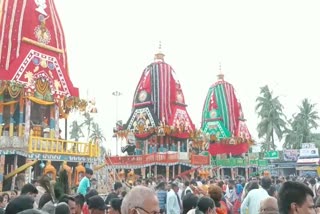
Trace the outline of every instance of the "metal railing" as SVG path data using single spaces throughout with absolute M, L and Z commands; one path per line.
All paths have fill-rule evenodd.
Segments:
M 89 157 L 98 157 L 100 153 L 100 149 L 99 146 L 93 143 L 85 143 L 81 142 L 69 141 L 61 139 L 46 138 L 40 137 L 30 136 L 28 146 L 28 152 L 31 153 L 40 153 L 64 155 L 80 156 Z

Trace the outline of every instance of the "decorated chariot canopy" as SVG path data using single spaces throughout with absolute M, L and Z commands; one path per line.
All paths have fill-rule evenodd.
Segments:
M 53 0 L 1 0 L 0 5 L 0 79 L 3 80 L 0 85 L 1 93 L 8 91 L 12 98 L 18 94 L 31 99 L 35 102 L 46 105 L 54 102 L 67 101 L 60 106 L 65 110 L 65 107 L 70 109 L 78 105 L 84 109 L 87 103 L 78 99 L 79 95 L 79 89 L 74 87 L 69 77 L 68 68 L 65 38 L 62 26 Z
M 224 80 L 224 76 L 222 73 L 218 75 L 218 81 L 209 88 L 203 107 L 201 129 L 206 136 L 208 136 L 210 142 L 208 151 L 213 155 L 222 154 L 226 154 L 239 155 L 248 151 L 249 147 L 253 142 L 245 121 L 240 103 L 235 95 L 234 88 L 231 84 Z
M 132 107 L 132 113 L 126 125 L 126 130 L 133 132 L 137 139 L 145 139 L 153 135 L 174 137 L 178 139 L 187 139 L 190 137 L 190 133 L 194 131 L 195 127 L 186 109 L 187 105 L 186 106 L 184 95 L 179 81 L 176 76 L 176 73 L 170 65 L 164 62 L 164 55 L 161 51 L 161 45 L 159 53 L 155 54 L 155 61 L 146 67 L 144 70 L 136 88 L 134 95 Z

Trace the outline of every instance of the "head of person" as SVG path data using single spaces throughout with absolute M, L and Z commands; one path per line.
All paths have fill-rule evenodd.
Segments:
M 269 189 L 267 191 L 269 195 L 269 196 L 276 197 L 277 197 L 277 190 L 275 186 L 276 185 L 271 185 Z
M 126 194 L 126 195 L 122 202 L 121 209 L 121 214 L 159 214 L 160 212 L 159 204 L 157 196 L 155 192 L 155 191 L 150 188 L 143 186 L 137 186 L 133 188 Z
M 229 190 L 234 189 L 235 185 L 235 181 L 233 180 L 229 180 L 228 185 Z
M 55 214 L 68 214 L 72 213 L 70 211 L 70 209 L 67 203 L 63 202 L 59 202 L 61 203 L 58 203 L 55 209 Z
M 107 208 L 104 201 L 99 195 L 97 195 L 90 197 L 88 200 L 88 206 L 90 214 L 105 214 L 105 212 Z
M 171 189 L 175 192 L 177 193 L 179 190 L 179 183 L 175 182 L 171 182 Z
M 95 196 L 99 194 L 96 189 L 90 189 L 89 191 L 85 196 L 85 201 L 88 205 L 88 201 L 90 197 Z
M 20 194 L 23 195 L 29 195 L 35 198 L 37 196 L 38 192 L 37 187 L 30 183 L 28 183 L 26 184 L 22 187 L 21 192 Z
M 263 176 L 261 180 L 261 187 L 266 190 L 268 190 L 272 184 L 272 180 L 270 176 Z
M 114 185 L 114 191 L 118 194 L 120 194 L 123 188 L 123 186 L 121 182 L 115 182 Z
M 185 214 L 192 209 L 196 208 L 199 198 L 194 194 L 190 193 L 186 194 L 182 199 L 183 210 L 183 214 Z
M 209 214 L 214 214 L 216 213 L 215 209 L 215 205 L 213 199 L 212 199 L 208 197 L 201 197 L 198 202 L 197 204 L 197 208 L 196 209 L 195 214 L 202 214 L 200 213 Z M 201 212 L 198 212 L 199 211 Z
M 224 181 L 221 180 L 217 182 L 217 184 L 222 190 L 224 183 Z
M 281 214 L 285 213 L 286 214 L 315 214 L 314 204 L 313 197 L 314 195 L 311 189 L 306 185 L 304 183 L 291 181 L 287 181 L 282 184 L 278 193 L 278 204 L 279 210 Z
M 39 209 L 43 209 L 41 208 L 48 202 L 52 200 L 52 196 L 48 193 L 47 192 L 45 193 L 41 196 L 39 200 L 38 207 Z
M 92 179 L 91 178 L 93 174 L 93 170 L 89 168 L 85 168 L 85 174 L 88 179 Z
M 221 188 L 217 185 L 213 184 L 214 185 L 210 185 L 208 189 L 208 193 L 210 197 L 210 198 L 214 200 L 215 204 L 216 207 L 220 207 L 220 202 L 222 198 L 223 192 Z
M 7 214 L 14 214 L 28 209 L 32 209 L 33 207 L 34 201 L 34 197 L 32 197 L 28 195 L 23 195 L 19 196 L 10 201 L 7 206 L 5 212 Z
M 10 194 L 10 200 L 11 200 L 17 197 L 18 195 L 18 191 L 16 190 L 12 190 Z
M 259 185 L 257 181 L 250 181 L 246 187 L 246 194 L 248 194 L 251 190 L 255 189 L 259 189 Z
M 91 181 L 91 185 L 95 186 L 96 184 L 97 186 L 97 182 L 98 182 L 96 178 L 92 178 Z
M 19 214 L 49 214 L 46 212 L 38 209 L 32 208 L 34 209 L 28 209 L 18 213 Z
M 112 198 L 110 202 L 109 206 L 110 204 L 108 211 L 109 214 L 121 214 L 121 209 L 122 199 L 117 198 L 113 198 L 113 200 Z
M 74 197 L 70 196 L 65 194 L 66 195 L 63 195 L 59 201 L 59 202 L 63 202 L 67 204 L 70 210 L 70 213 L 72 214 L 76 214 L 76 203 Z
M 76 206 L 75 210 L 75 214 L 80 214 L 82 213 L 82 209 L 85 201 L 85 197 L 81 194 L 78 194 L 74 196 Z
M 238 183 L 237 185 L 236 183 L 236 194 L 239 195 L 243 192 L 243 188 L 242 184 Z
M 3 199 L 3 203 L 6 204 L 9 202 L 10 198 L 9 194 L 7 193 L 3 193 L 2 195 Z
M 56 203 L 55 205 L 53 202 L 54 201 L 50 201 L 46 203 L 46 205 L 45 203 L 41 209 L 43 211 L 47 213 L 48 214 L 55 214 Z
M 157 185 L 156 189 L 161 190 L 165 190 L 166 184 L 164 181 L 162 181 Z
M 273 197 L 268 197 L 264 199 L 260 202 L 260 205 L 259 214 L 279 214 L 278 204 L 277 203 L 277 199 Z

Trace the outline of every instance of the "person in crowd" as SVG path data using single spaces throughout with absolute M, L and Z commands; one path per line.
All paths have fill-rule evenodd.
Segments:
M 128 192 L 124 199 L 123 199 L 121 207 L 121 214 L 159 214 L 160 212 L 159 204 L 156 193 L 152 189 L 142 186 L 136 186 Z
M 33 209 L 29 209 L 22 211 L 16 214 L 49 214 L 47 212 L 34 208 Z
M 120 198 L 121 193 L 123 189 L 123 186 L 121 182 L 115 182 L 114 185 L 114 191 L 108 194 L 107 199 L 106 197 L 105 202 L 108 206 L 109 204 L 111 200 L 111 199 L 116 198 Z
M 96 189 L 98 189 L 98 182 L 96 178 L 91 178 L 90 182 L 91 184 L 91 188 Z
M 4 207 L 6 207 L 10 200 L 10 197 L 8 193 L 4 193 L 2 194 L 3 198 L 3 203 Z
M 249 213 L 258 213 L 259 211 L 261 201 L 266 198 L 269 197 L 267 190 L 269 189 L 272 183 L 272 181 L 270 177 L 268 176 L 264 176 L 261 180 L 261 186 L 262 188 L 251 190 L 247 195 L 241 205 L 241 213 L 246 213 L 246 212 L 248 209 Z
M 9 202 L 5 210 L 5 214 L 15 214 L 22 211 L 33 208 L 34 201 L 34 197 L 32 197 L 28 195 L 22 195 L 15 198 Z
M 195 214 L 216 214 L 215 204 L 213 200 L 209 197 L 205 197 L 205 196 L 200 198 L 197 204 L 197 206 L 195 210 Z
M 34 197 L 35 199 L 38 193 L 38 190 L 37 189 L 33 184 L 29 183 L 26 184 L 22 187 L 20 195 L 28 195 Z
M 208 189 L 208 193 L 211 199 L 213 199 L 214 203 L 215 203 L 216 211 L 217 214 L 227 214 L 227 208 L 226 203 L 222 200 L 223 194 L 223 190 L 219 186 L 214 184 L 215 185 L 210 185 Z
M 105 214 L 107 208 L 105 203 L 103 199 L 98 195 L 96 195 L 91 197 L 90 197 L 88 201 L 88 206 L 90 213 L 91 214 Z
M 307 185 L 300 182 L 288 181 L 281 186 L 278 195 L 278 205 L 280 214 L 315 214 L 315 208 L 313 198 L 314 197 L 313 192 Z
M 93 174 L 93 170 L 89 168 L 86 168 L 85 171 L 85 175 L 81 180 L 79 184 L 79 186 L 77 190 L 77 193 L 83 194 L 85 196 L 88 192 L 90 189 L 91 183 L 90 185 L 90 180 Z
M 257 183 L 258 185 L 258 189 L 259 187 L 259 182 L 257 178 L 256 177 L 252 177 L 248 179 L 250 180 L 245 184 L 241 198 L 241 203 L 247 195 L 249 191 L 249 186 L 253 184 L 253 183 Z
M 63 202 L 67 204 L 70 210 L 70 214 L 76 214 L 76 203 L 74 197 L 70 196 L 65 194 L 66 195 L 63 195 L 59 201 L 59 203 Z
M 194 194 L 192 193 L 187 193 L 182 199 L 182 204 L 183 209 L 182 214 L 186 214 L 191 210 L 196 208 L 199 198 Z
M 187 193 L 193 193 L 191 186 L 190 188 L 190 183 L 187 179 L 184 183 L 184 188 L 181 195 L 182 199 Z
M 89 209 L 88 205 L 89 199 L 90 198 L 94 196 L 98 195 L 100 194 L 96 191 L 98 190 L 92 189 L 90 189 L 88 193 L 85 196 L 85 202 L 82 209 L 83 214 L 89 214 Z
M 267 198 L 262 200 L 260 204 L 260 207 L 259 214 L 279 214 L 278 204 L 277 203 L 277 199 L 274 197 L 270 197 L 272 196 L 268 197 Z
M 241 202 L 241 198 L 243 190 L 243 185 L 241 183 L 237 183 L 239 184 L 236 184 L 236 193 L 237 197 L 233 204 L 233 214 L 239 214 L 240 212 Z
M 52 195 L 51 197 L 50 193 L 45 193 L 40 197 L 38 205 L 39 210 L 40 209 L 42 209 L 44 205 L 48 202 L 50 202 L 52 199 Z
M 55 208 L 55 214 L 71 214 L 70 209 L 67 203 L 63 202 L 60 202 L 60 204 L 59 202 Z
M 78 194 L 74 196 L 76 206 L 75 210 L 75 214 L 82 214 L 82 212 L 83 206 L 85 202 L 85 198 L 82 194 Z
M 124 199 L 117 198 L 113 198 L 112 200 L 111 198 L 110 204 L 110 208 L 109 206 L 108 213 L 111 214 L 121 214 L 121 208 L 122 200 Z
M 167 194 L 167 199 L 166 210 L 168 214 L 180 214 L 181 209 L 182 211 L 181 206 L 180 199 L 177 193 L 178 193 L 179 189 L 178 183 L 174 182 L 171 183 L 171 188 L 169 192 Z
M 229 180 L 228 183 L 228 188 L 226 190 L 225 197 L 224 195 L 228 210 L 229 211 L 233 210 L 233 205 L 237 199 L 238 197 L 236 193 L 235 186 L 236 185 L 234 180 Z
M 160 208 L 160 212 L 163 213 L 164 213 L 166 209 L 167 195 L 166 187 L 166 183 L 162 181 L 162 182 L 159 183 L 156 188 L 156 192 L 158 199 Z
M 311 190 L 312 190 L 314 195 L 314 200 L 316 198 L 317 194 L 316 195 L 317 191 L 317 185 L 316 184 L 317 182 L 315 178 L 311 178 L 309 181 L 309 185 L 308 185 Z
M 54 204 L 51 200 L 45 204 L 44 205 L 41 209 L 43 211 L 49 214 L 55 214 L 55 212 L 56 204 Z
M 233 204 L 234 202 L 237 198 L 237 196 L 235 188 L 236 185 L 234 180 L 229 180 L 228 185 L 228 187 L 225 194 L 225 198 L 231 203 Z
M 269 196 L 277 198 L 277 190 L 275 185 L 271 185 L 269 189 L 267 191 L 269 195 Z
M 12 190 L 10 194 L 12 194 L 10 196 L 10 200 L 12 200 L 18 196 L 18 192 L 15 188 L 14 190 Z

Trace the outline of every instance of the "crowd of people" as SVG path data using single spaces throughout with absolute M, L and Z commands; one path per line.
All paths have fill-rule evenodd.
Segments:
M 20 191 L 12 191 L 11 194 L 3 193 L 0 197 L 0 213 L 11 214 L 29 214 L 33 213 L 54 214 L 162 214 L 278 214 L 320 214 L 320 193 L 319 182 L 314 178 L 299 179 L 295 177 L 272 177 L 268 175 L 253 177 L 247 180 L 240 176 L 235 179 L 219 179 L 214 177 L 206 179 L 199 177 L 195 179 L 188 177 L 183 179 L 179 177 L 168 181 L 161 176 L 157 178 L 137 180 L 131 186 L 119 181 L 114 183 L 112 191 L 105 197 L 99 194 L 96 189 L 91 183 L 93 171 L 87 167 L 85 176 L 80 182 L 76 192 L 72 194 L 66 190 L 65 182 L 59 183 L 52 181 L 45 176 L 32 183 L 25 184 Z

